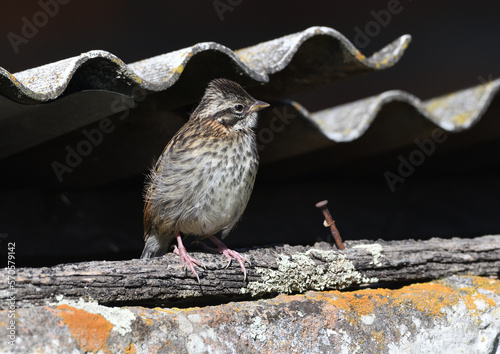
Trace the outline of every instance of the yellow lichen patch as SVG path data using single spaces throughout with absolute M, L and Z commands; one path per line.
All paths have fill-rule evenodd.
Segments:
M 393 306 L 404 307 L 412 307 L 423 313 L 433 316 L 442 316 L 445 314 L 441 311 L 445 307 L 450 307 L 456 304 L 459 300 L 459 295 L 456 290 L 444 285 L 430 282 L 432 283 L 414 284 L 395 291 L 394 292 Z
M 378 308 L 385 307 L 395 313 L 406 313 L 410 310 L 419 312 L 427 316 L 442 318 L 446 316 L 447 310 L 459 304 L 465 307 L 471 316 L 477 316 L 488 310 L 497 306 L 496 301 L 483 292 L 486 291 L 500 293 L 500 281 L 478 277 L 472 277 L 472 284 L 468 287 L 457 288 L 447 285 L 446 280 L 412 285 L 395 290 L 383 289 L 369 289 L 350 292 L 331 291 L 327 292 L 309 292 L 304 295 L 309 299 L 321 302 L 326 302 L 332 307 L 341 311 L 342 315 L 348 322 L 357 327 L 365 324 L 369 325 Z M 328 311 L 332 311 L 330 307 L 323 307 Z M 484 290 L 479 293 L 478 289 Z
M 153 325 L 154 321 L 150 318 L 143 316 L 145 315 L 140 315 L 141 318 L 147 326 L 149 326 Z
M 136 83 L 141 84 L 143 82 L 142 78 L 139 77 L 134 75 L 135 76 L 131 76 L 131 77 Z
M 484 290 L 492 291 L 493 292 L 500 295 L 500 281 L 498 280 L 483 277 L 475 276 L 469 276 L 471 277 L 467 277 L 472 279 L 473 287 L 480 288 Z
M 392 296 L 393 291 L 386 289 L 379 289 L 373 290 L 362 290 L 350 292 L 345 292 L 334 291 L 328 292 L 328 296 L 324 298 L 326 300 L 338 308 L 357 316 L 358 317 L 374 313 L 375 308 L 388 303 L 389 296 Z
M 243 55 L 237 57 L 243 62 L 246 63 L 249 61 L 249 58 L 248 54 Z M 235 52 L 237 54 L 238 54 L 236 50 Z
M 458 288 L 458 291 L 462 300 L 469 311 L 474 314 L 477 314 L 479 309 L 480 310 L 487 307 L 492 307 L 496 306 L 496 302 L 492 299 L 488 297 L 484 294 L 478 293 L 478 288 L 494 292 L 498 291 L 500 287 L 500 282 L 485 278 L 470 276 L 472 277 L 463 277 L 465 278 L 469 278 L 473 281 L 470 287 L 462 287 Z M 481 306 L 478 309 L 478 304 Z
M 74 308 L 68 305 L 64 304 L 57 307 L 61 311 L 58 315 L 61 317 L 68 328 L 72 337 L 77 341 L 81 349 L 82 349 L 86 352 L 95 352 L 102 351 L 109 354 L 110 352 L 106 345 L 113 325 L 101 315 L 93 314 L 83 310 Z
M 454 97 L 450 94 L 448 94 L 448 95 L 434 99 L 430 100 L 426 106 L 427 109 L 432 112 L 438 110 L 445 108 L 450 105 L 448 104 L 449 100 Z
M 475 294 L 463 296 L 462 299 L 470 314 L 478 316 L 480 312 L 484 311 L 484 309 L 493 307 L 497 304 L 494 300 L 489 298 L 482 294 L 476 293 Z
M 176 70 L 176 72 L 180 74 L 182 73 L 184 69 L 184 65 L 179 65 Z
M 468 122 L 471 118 L 473 116 L 474 112 L 461 112 L 463 113 L 454 116 L 450 119 L 458 126 L 461 126 Z
M 385 335 L 383 330 L 379 330 L 381 331 L 372 331 L 371 334 L 373 338 L 374 338 L 376 343 L 378 343 L 378 350 L 381 354 L 382 353 L 385 351 L 384 345 L 383 345 L 386 341 Z
M 366 57 L 359 51 L 357 51 L 356 54 L 356 58 L 361 61 L 366 59 Z
M 123 62 L 119 59 L 115 57 L 111 57 L 111 60 L 117 64 L 121 66 L 123 65 Z
M 11 79 L 15 85 L 19 85 L 20 84 L 19 82 L 14 75 L 10 74 L 9 75 Z
M 388 65 L 389 63 L 389 59 L 391 59 L 387 57 L 385 58 L 381 61 L 382 66 L 383 65 Z
M 188 313 L 191 312 L 198 312 L 200 309 L 200 307 L 180 308 L 173 307 L 171 308 L 165 308 L 155 307 L 157 308 L 153 308 L 157 311 L 163 312 L 169 314 L 176 314 L 180 312 Z
M 173 309 L 167 308 L 163 308 L 158 307 L 154 308 L 155 311 L 162 312 L 169 314 L 175 314 L 179 312 L 176 308 L 171 308 Z

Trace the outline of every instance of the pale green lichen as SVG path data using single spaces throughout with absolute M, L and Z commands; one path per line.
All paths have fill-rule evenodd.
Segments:
M 214 343 L 217 339 L 217 335 L 213 327 L 206 328 L 203 323 L 204 323 L 203 317 L 198 313 L 187 314 L 182 311 L 178 311 L 175 316 L 179 331 L 186 339 L 186 348 L 188 353 L 201 353 L 210 352 L 210 343 Z
M 380 244 L 376 243 L 372 244 L 368 244 L 356 245 L 351 248 L 356 248 L 363 249 L 367 252 L 371 254 L 373 256 L 373 260 L 371 263 L 378 267 L 382 266 L 382 264 L 380 260 L 383 256 L 382 251 L 383 253 L 383 248 Z
M 267 339 L 266 332 L 267 334 L 268 329 L 266 324 L 264 324 L 261 317 L 258 316 L 253 319 L 251 326 L 250 324 L 250 331 L 252 338 L 261 341 L 266 341 Z
M 277 269 L 273 269 L 258 267 L 254 268 L 257 274 L 261 277 L 260 281 L 248 283 L 247 290 L 254 296 L 265 293 L 275 292 L 284 293 L 303 292 L 309 290 L 321 291 L 327 289 L 343 289 L 355 285 L 367 284 L 377 282 L 377 278 L 367 278 L 354 268 L 354 264 L 343 255 L 336 251 L 328 251 L 316 249 L 311 249 L 304 253 L 298 253 L 291 256 L 285 255 L 279 255 L 276 261 L 278 266 Z M 322 259 L 322 262 L 315 262 L 312 256 L 315 254 L 317 258 Z
M 470 309 L 468 304 L 464 303 L 462 298 L 456 304 L 442 309 L 446 318 L 433 318 L 430 324 L 412 316 L 412 321 L 415 327 L 412 331 L 403 324 L 399 326 L 400 337 L 398 342 L 388 343 L 388 353 L 491 353 L 496 352 L 495 338 L 498 338 L 500 326 L 500 309 L 484 304 L 479 315 Z
M 367 325 L 370 325 L 374 323 L 376 316 L 373 314 L 369 315 L 364 315 L 360 316 L 361 322 Z

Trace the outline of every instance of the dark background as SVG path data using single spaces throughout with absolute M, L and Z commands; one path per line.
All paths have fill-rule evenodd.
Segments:
M 310 1 L 297 3 L 288 1 L 233 1 L 232 10 L 224 13 L 222 22 L 212 1 L 70 1 L 66 4 L 60 4 L 56 14 L 26 44 L 20 44 L 16 54 L 8 38 L 9 33 L 21 34 L 24 16 L 31 21 L 41 9 L 39 1 L 3 1 L 0 17 L 0 66 L 13 73 L 97 49 L 109 51 L 128 63 L 187 47 L 199 42 L 214 41 L 235 50 L 319 25 L 334 28 L 351 40 L 367 57 L 403 34 L 411 34 L 413 39 L 403 58 L 393 68 L 291 97 L 312 112 L 394 89 L 406 90 L 423 100 L 482 83 L 500 77 L 500 45 L 500 3 L 496 1 L 469 2 L 443 1 L 400 1 L 401 12 L 392 16 L 388 24 L 365 45 L 356 40 L 356 27 L 366 33 L 366 25 L 374 19 L 373 11 L 385 10 L 392 1 Z M 390 192 L 382 176 L 384 170 L 366 161 L 355 161 L 347 165 L 285 178 L 259 178 L 245 218 L 227 241 L 237 246 L 276 242 L 311 243 L 327 236 L 314 202 L 328 198 L 343 238 L 417 238 L 462 236 L 467 237 L 500 232 L 499 209 L 498 164 L 487 159 L 484 164 L 467 167 L 480 156 L 498 155 L 498 141 L 486 145 L 432 158 L 394 193 Z M 58 190 L 4 185 L 0 231 L 4 240 L 15 241 L 21 264 L 35 266 L 90 259 L 124 259 L 139 256 L 142 245 L 142 209 L 141 192 L 144 175 L 91 190 Z M 405 151 L 396 151 L 386 158 L 397 168 L 397 156 Z M 252 238 L 257 234 L 262 236 L 254 243 Z

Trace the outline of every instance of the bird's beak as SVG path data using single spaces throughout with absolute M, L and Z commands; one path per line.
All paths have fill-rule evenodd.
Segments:
M 256 100 L 255 101 L 250 107 L 249 106 L 248 112 L 253 112 L 258 111 L 270 106 L 271 105 L 267 103 L 262 101 Z

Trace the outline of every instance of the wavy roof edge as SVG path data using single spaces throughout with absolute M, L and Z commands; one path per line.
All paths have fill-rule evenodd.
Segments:
M 288 134 L 274 134 L 276 142 L 266 147 L 266 155 L 261 157 L 265 163 L 289 158 L 348 142 L 355 142 L 366 136 L 370 142 L 370 151 L 384 151 L 404 146 L 413 142 L 415 138 L 426 138 L 434 128 L 440 127 L 444 132 L 457 133 L 471 130 L 487 113 L 492 102 L 500 91 L 500 78 L 488 83 L 468 88 L 424 101 L 407 92 L 399 90 L 386 91 L 374 96 L 315 112 L 310 112 L 299 103 L 291 100 L 281 100 L 281 106 L 276 106 L 266 117 L 269 121 L 263 123 L 264 128 L 271 127 L 278 121 L 286 120 Z M 478 140 L 498 139 L 499 135 L 496 121 L 490 120 L 482 130 L 487 129 L 486 135 Z M 392 104 L 399 104 L 398 109 L 405 109 L 386 114 L 382 112 Z M 328 161 L 335 161 L 342 158 L 330 156 Z M 384 133 L 389 126 L 391 133 Z M 256 136 L 261 137 L 258 131 Z M 356 151 L 361 154 L 367 153 Z
M 399 90 L 386 91 L 377 95 L 312 113 L 307 112 L 301 105 L 294 102 L 294 106 L 300 109 L 302 115 L 318 127 L 322 134 L 330 140 L 337 142 L 346 142 L 354 140 L 362 136 L 376 119 L 380 111 L 387 105 L 394 102 L 406 103 L 413 107 L 420 115 L 441 128 L 450 132 L 457 132 L 468 129 L 478 122 L 485 113 L 494 97 L 500 90 L 500 78 L 490 82 L 451 93 L 424 101 L 407 92 Z
M 256 82 L 265 83 L 269 82 L 269 76 L 281 71 L 287 67 L 304 42 L 315 37 L 325 37 L 338 43 L 341 49 L 345 62 L 355 62 L 368 70 L 381 70 L 392 66 L 401 58 L 411 39 L 409 35 L 402 36 L 369 57 L 365 57 L 345 36 L 332 28 L 315 26 L 302 31 L 235 51 L 215 42 L 205 42 L 175 51 L 139 61 L 128 65 L 111 53 L 101 50 L 93 50 L 77 56 L 12 74 L 0 66 L 0 94 L 19 103 L 29 104 L 45 102 L 55 99 L 64 93 L 71 80 L 84 65 L 89 65 L 94 61 L 99 62 L 94 70 L 97 76 L 97 89 L 101 88 L 113 91 L 113 85 L 137 86 L 150 91 L 163 91 L 172 86 L 181 76 L 186 66 L 192 58 L 201 53 L 209 51 L 215 51 L 227 56 L 239 73 Z

